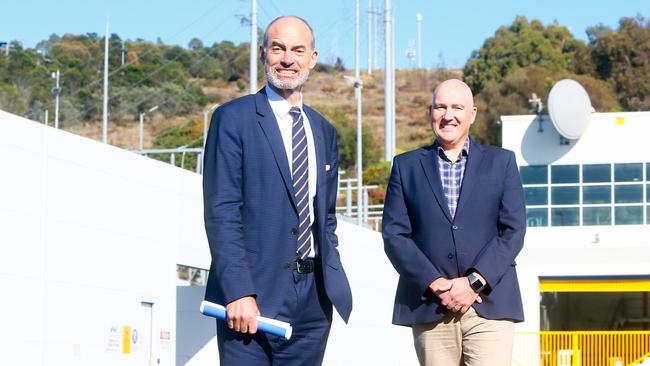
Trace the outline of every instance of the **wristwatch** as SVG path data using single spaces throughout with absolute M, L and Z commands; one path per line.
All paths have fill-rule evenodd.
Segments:
M 471 273 L 467 275 L 467 276 L 469 283 L 473 290 L 477 292 L 477 293 L 482 291 L 484 289 L 484 285 L 481 281 L 474 273 Z

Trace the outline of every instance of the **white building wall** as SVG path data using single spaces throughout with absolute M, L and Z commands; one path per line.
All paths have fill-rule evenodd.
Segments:
M 515 152 L 519 165 L 573 164 L 612 163 L 650 161 L 650 144 L 648 140 L 650 133 L 650 112 L 621 112 L 619 113 L 593 113 L 589 124 L 583 136 L 577 140 L 571 140 L 568 145 L 560 145 L 560 136 L 547 116 L 542 116 L 541 124 L 543 132 L 538 132 L 540 124 L 534 115 L 502 116 L 502 146 Z
M 650 274 L 650 225 L 605 226 L 528 227 L 524 248 L 517 259 L 519 279 L 523 297 L 526 321 L 515 328 L 520 331 L 538 331 L 540 325 L 539 276 L 601 276 Z M 542 117 L 542 132 L 538 132 L 540 124 L 535 115 L 513 116 L 502 116 L 502 146 L 515 152 L 519 166 L 641 162 L 650 162 L 650 112 L 625 113 L 594 113 L 587 129 L 581 139 L 570 141 L 568 145 L 560 145 L 560 137 L 547 115 Z
M 154 364 L 173 365 L 175 358 L 175 291 L 178 248 L 190 240 L 206 246 L 202 220 L 200 177 L 195 174 L 107 145 L 58 130 L 0 111 L 0 156 L 2 176 L 0 187 L 0 286 L 4 290 L 0 306 L 0 363 L 20 365 L 143 365 L 152 357 Z M 128 353 L 124 353 L 122 334 L 126 326 L 131 327 Z M 141 303 L 154 303 L 151 311 Z M 147 349 L 150 340 L 152 347 L 151 354 Z

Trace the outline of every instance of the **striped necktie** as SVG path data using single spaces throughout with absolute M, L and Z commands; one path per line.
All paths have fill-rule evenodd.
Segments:
M 311 224 L 309 208 L 309 173 L 307 141 L 302 116 L 301 109 L 297 107 L 292 107 L 289 112 L 293 118 L 292 137 L 292 170 L 293 190 L 298 212 L 299 224 L 297 235 L 297 240 L 296 255 L 298 259 L 302 259 L 306 258 L 311 250 Z

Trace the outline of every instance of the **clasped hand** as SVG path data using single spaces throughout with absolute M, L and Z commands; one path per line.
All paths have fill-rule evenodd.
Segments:
M 442 277 L 433 281 L 429 287 L 434 294 L 439 297 L 443 306 L 452 311 L 463 314 L 475 303 L 481 303 L 482 301 L 481 297 L 470 287 L 469 282 L 466 277 L 447 279 Z

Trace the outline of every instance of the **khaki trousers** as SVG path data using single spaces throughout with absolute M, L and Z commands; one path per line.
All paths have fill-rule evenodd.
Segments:
M 421 324 L 416 324 L 412 326 L 415 348 L 421 366 L 510 366 L 512 361 L 512 352 L 514 333 L 514 323 L 509 320 L 491 320 L 480 317 L 472 307 L 464 315 L 448 312 L 442 320 L 435 323 Z

